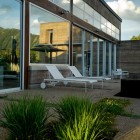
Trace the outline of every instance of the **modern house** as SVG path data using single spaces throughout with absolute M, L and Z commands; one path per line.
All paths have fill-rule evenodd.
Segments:
M 59 66 L 61 70 L 65 71 L 65 65 L 75 65 L 83 75 L 94 76 L 111 76 L 111 72 L 118 67 L 118 59 L 119 55 L 117 52 L 121 39 L 121 18 L 106 4 L 104 0 L 5 0 L 0 2 L 0 71 L 0 93 L 7 92 L 11 92 L 16 90 L 27 89 L 40 83 L 41 79 L 46 75 L 44 65 L 49 64 L 55 64 Z

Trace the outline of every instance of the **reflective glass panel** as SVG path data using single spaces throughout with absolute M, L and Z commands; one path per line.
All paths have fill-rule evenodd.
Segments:
M 115 33 L 116 28 L 113 24 L 112 26 L 112 31 L 114 31 Z
M 75 26 L 74 25 L 72 29 L 73 35 L 73 65 L 76 66 L 81 73 L 82 75 L 82 29 L 79 28 Z
M 100 14 L 94 10 L 94 18 L 96 18 L 99 22 L 100 20 Z
M 102 76 L 103 74 L 103 41 L 105 40 L 99 39 L 99 46 L 100 44 L 99 49 L 100 47 L 99 52 L 99 76 Z
M 73 14 L 84 21 L 90 24 L 91 25 L 95 26 L 96 28 L 100 29 L 104 32 L 114 37 L 114 32 L 118 34 L 119 34 L 119 30 L 112 24 L 106 19 L 101 15 L 85 2 L 82 0 L 73 0 Z
M 83 11 L 77 7 L 75 6 L 73 6 L 73 14 L 79 18 L 82 19 L 84 19 L 84 11 Z
M 70 0 L 48 0 L 52 2 L 58 6 L 59 6 L 64 9 L 68 11 L 70 11 Z
M 119 34 L 116 34 L 116 39 L 120 40 L 119 39 Z
M 21 10 L 20 8 L 22 3 L 20 2 L 22 1 L 14 0 L 1 0 L 0 3 L 0 89 L 4 89 L 15 88 L 20 87 L 20 57 L 21 39 L 21 23 L 21 19 L 20 14 L 21 16 Z
M 87 4 L 85 2 L 85 12 L 92 16 L 93 18 L 94 15 L 93 8 L 92 8 Z
M 119 34 L 119 30 L 120 29 L 116 28 L 116 33 Z
M 106 19 L 102 16 L 101 17 L 101 23 L 104 25 L 108 24 L 107 23 Z
M 100 22 L 98 20 L 94 20 L 94 26 L 99 29 L 102 28 L 100 26 Z
M 85 75 L 83 76 L 90 76 L 90 57 L 91 53 L 90 48 L 90 33 L 86 32 L 85 33 L 85 37 L 84 50 L 84 69 Z
M 74 5 L 82 10 L 84 10 L 85 4 L 86 3 L 82 0 L 73 0 L 73 3 Z
M 107 27 L 103 24 L 101 24 L 101 30 L 106 33 L 107 31 Z
M 97 76 L 97 67 L 98 63 L 97 65 L 97 61 L 98 57 L 97 59 L 98 55 L 97 56 L 98 52 L 97 50 L 98 44 L 98 39 L 95 37 L 94 36 L 92 40 L 93 44 L 92 55 L 92 76 Z
M 63 19 L 58 17 L 51 13 L 47 11 L 37 7 L 33 5 L 30 5 L 31 10 L 30 13 L 30 63 L 35 63 L 52 64 L 68 64 L 69 62 L 68 58 L 69 44 L 69 22 L 68 22 Z
M 112 25 L 108 20 L 107 22 L 107 27 L 111 29 L 112 29 Z
M 112 32 L 110 28 L 107 28 L 107 34 L 111 35 Z
M 116 32 L 112 31 L 112 37 L 116 38 L 115 37 L 115 33 Z
M 90 24 L 93 25 L 93 16 L 92 18 L 89 14 L 85 13 L 84 16 L 84 21 L 85 21 Z

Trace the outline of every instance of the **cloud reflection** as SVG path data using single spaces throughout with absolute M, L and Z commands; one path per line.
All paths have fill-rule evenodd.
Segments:
M 0 8 L 0 15 L 3 15 L 7 13 L 13 9 L 8 5 L 1 5 Z
M 138 6 L 133 2 L 135 1 L 127 0 L 115 0 L 111 2 L 107 2 L 108 5 L 119 15 L 122 19 L 126 19 L 131 20 L 140 21 L 140 6 Z

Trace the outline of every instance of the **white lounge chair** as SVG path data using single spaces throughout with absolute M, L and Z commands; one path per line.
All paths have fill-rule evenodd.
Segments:
M 77 78 L 91 79 L 99 81 L 103 82 L 102 83 L 102 87 L 103 89 L 103 84 L 104 80 L 111 80 L 111 78 L 103 77 L 102 76 L 96 77 L 86 77 L 82 76 L 78 69 L 74 66 L 68 66 L 69 69 L 73 75 Z
M 60 72 L 55 65 L 46 65 L 46 67 L 49 73 L 51 74 L 52 78 L 47 79 L 43 79 L 43 80 L 40 86 L 42 87 L 40 88 L 44 89 L 46 86 L 46 82 L 50 82 L 51 85 L 55 86 L 56 83 L 63 82 L 66 86 L 67 84 L 68 83 L 84 83 L 85 85 L 85 93 L 87 90 L 87 85 L 88 83 L 92 84 L 92 89 L 93 87 L 93 83 L 97 82 L 97 80 L 89 79 L 82 79 L 78 78 L 80 79 L 76 78 L 64 78 L 62 74 Z
M 114 78 L 119 76 L 120 78 L 121 79 L 126 76 L 128 77 L 129 76 L 129 72 L 127 71 L 122 71 L 122 69 L 116 69 L 116 71 L 112 71 L 112 79 L 114 79 Z

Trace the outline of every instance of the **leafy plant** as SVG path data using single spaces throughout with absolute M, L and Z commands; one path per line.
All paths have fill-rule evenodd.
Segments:
M 9 103 L 5 103 L 4 106 L 4 108 L 2 112 L 3 119 L 0 122 L 0 126 L 6 128 L 8 132 L 9 136 L 9 139 L 13 140 L 17 139 L 18 140 L 24 140 L 28 139 L 29 140 L 33 140 L 37 139 L 40 140 L 45 139 L 47 127 L 46 122 L 48 118 L 48 108 L 46 103 L 41 96 L 37 96 L 32 98 L 27 96 L 26 96 L 22 98 L 17 102 L 18 101 L 13 101 Z

